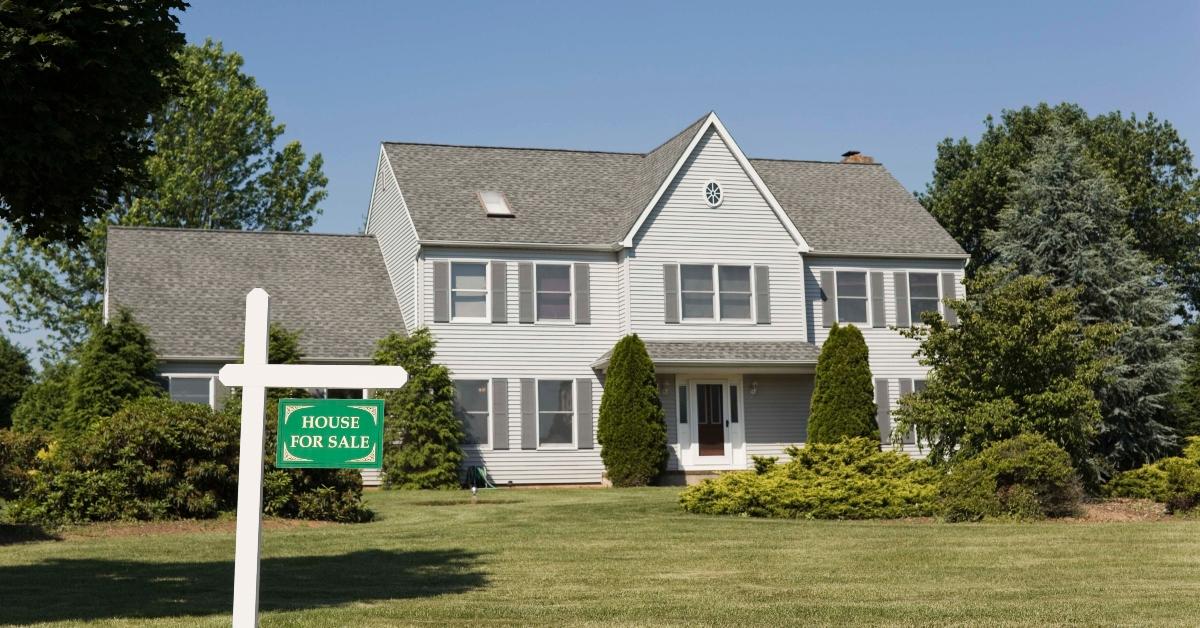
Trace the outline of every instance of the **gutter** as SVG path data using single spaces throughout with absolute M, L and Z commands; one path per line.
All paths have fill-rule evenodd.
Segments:
M 913 259 L 938 259 L 969 260 L 971 256 L 965 253 L 955 254 L 936 254 L 902 253 L 857 252 L 823 251 L 810 251 L 804 255 L 816 257 L 848 257 L 871 258 L 890 258 Z
M 493 242 L 446 240 L 419 240 L 418 244 L 424 247 L 450 247 L 473 248 L 533 249 L 564 250 L 582 251 L 614 252 L 623 248 L 618 244 L 600 245 L 590 244 L 543 243 L 531 242 Z

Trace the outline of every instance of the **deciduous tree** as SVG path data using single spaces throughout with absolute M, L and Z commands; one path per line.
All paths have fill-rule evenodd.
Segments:
M 27 352 L 0 334 L 0 429 L 12 427 L 12 414 L 25 391 L 33 382 L 34 372 L 29 362 Z

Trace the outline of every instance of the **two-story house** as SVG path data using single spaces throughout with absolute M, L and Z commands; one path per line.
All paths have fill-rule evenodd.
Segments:
M 869 346 L 882 436 L 890 434 L 890 411 L 898 397 L 920 387 L 926 371 L 912 356 L 916 344 L 897 333 L 931 309 L 953 318 L 941 299 L 962 295 L 961 278 L 967 255 L 884 167 L 855 152 L 836 162 L 748 159 L 714 113 L 708 114 L 647 154 L 384 142 L 381 148 L 364 237 L 120 229 L 110 235 L 106 307 L 129 307 L 159 345 L 213 346 L 208 352 L 235 355 L 242 294 L 260 284 L 282 301 L 275 318 L 300 329 L 312 360 L 366 361 L 374 340 L 391 330 L 429 328 L 438 340 L 438 360 L 452 370 L 468 441 L 468 465 L 483 466 L 497 483 L 597 483 L 603 478 L 595 428 L 610 349 L 625 334 L 638 333 L 655 363 L 675 473 L 747 468 L 751 455 L 779 455 L 787 445 L 804 443 L 816 358 L 833 321 L 860 326 Z M 163 356 L 172 388 L 208 386 L 210 404 L 219 398 L 215 356 Z M 222 303 L 209 322 L 195 309 L 217 282 Z M 272 247 L 314 254 L 275 261 Z M 311 299 L 315 284 L 330 292 L 328 309 Z M 329 265 L 322 258 L 343 251 L 352 261 Z M 370 297 L 346 305 L 338 290 Z M 228 337 L 216 344 L 190 337 L 197 334 Z

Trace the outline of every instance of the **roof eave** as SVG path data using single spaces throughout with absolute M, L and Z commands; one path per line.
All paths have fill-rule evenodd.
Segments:
M 423 247 L 472 248 L 536 249 L 608 252 L 615 252 L 622 248 L 619 243 L 605 244 L 575 243 L 547 243 L 531 242 L 451 240 L 435 240 L 423 239 L 418 242 Z

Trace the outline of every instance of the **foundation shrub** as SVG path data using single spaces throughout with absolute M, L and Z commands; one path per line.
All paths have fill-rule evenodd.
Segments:
M 1200 503 L 1200 437 L 1191 437 L 1187 441 L 1181 457 L 1164 458 L 1152 464 L 1118 474 L 1103 488 L 1105 496 L 1151 499 L 1165 504 L 1170 513 L 1182 513 L 1196 510 Z
M 1083 493 L 1079 478 L 1072 466 L 1070 457 L 1062 448 L 1037 434 L 1023 434 L 991 445 L 974 457 L 966 459 L 952 466 L 939 487 L 937 513 L 949 522 L 976 521 L 988 518 L 1005 518 L 1028 520 L 1069 516 L 1077 513 Z

